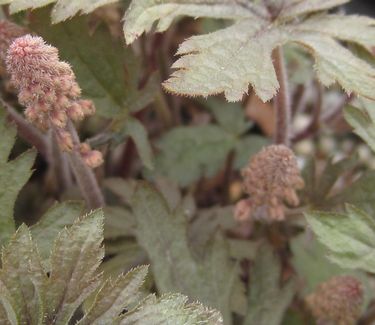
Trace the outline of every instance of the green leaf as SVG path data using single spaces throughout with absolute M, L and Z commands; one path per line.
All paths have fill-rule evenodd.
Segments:
M 30 232 L 26 225 L 22 225 L 2 252 L 2 268 L 0 272 L 0 294 L 4 309 L 8 311 L 8 316 L 13 315 L 10 320 L 15 317 L 17 324 L 28 324 L 32 325 L 40 324 L 43 318 L 43 303 L 45 292 L 44 284 L 45 274 L 35 245 L 32 241 Z
M 168 0 L 160 2 L 153 0 L 138 0 L 132 2 L 125 16 L 125 37 L 128 43 L 132 43 L 141 34 L 150 30 L 153 23 L 158 22 L 156 31 L 163 31 L 169 27 L 175 17 L 180 15 L 221 18 L 233 20 L 233 25 L 206 35 L 194 36 L 183 42 L 177 52 L 181 57 L 171 66 L 176 70 L 163 85 L 169 92 L 191 96 L 207 96 L 223 92 L 228 101 L 239 101 L 248 90 L 250 84 L 261 99 L 266 102 L 276 95 L 279 87 L 271 56 L 274 49 L 288 43 L 296 43 L 303 46 L 316 60 L 315 69 L 321 82 L 328 87 L 337 81 L 347 93 L 354 92 L 365 97 L 374 98 L 373 90 L 375 86 L 375 68 L 355 56 L 337 42 L 343 40 L 360 44 L 369 49 L 375 45 L 374 30 L 375 23 L 373 19 L 354 16 L 324 15 L 307 15 L 305 14 L 321 11 L 347 2 L 347 0 L 285 1 L 279 6 L 280 12 L 276 19 L 268 14 L 265 5 L 256 5 L 250 2 L 233 2 L 228 0 L 217 3 L 210 1 Z
M 326 256 L 326 248 L 312 237 L 308 232 L 298 237 L 292 241 L 291 246 L 293 254 L 292 264 L 296 269 L 297 273 L 302 279 L 304 285 L 302 291 L 306 294 L 313 292 L 319 284 L 326 281 L 332 277 L 338 275 L 351 275 L 364 278 L 364 276 L 357 271 L 348 270 L 342 268 L 336 264 L 331 262 Z
M 375 171 L 366 171 L 360 178 L 348 187 L 344 189 L 341 193 L 332 198 L 332 204 L 343 203 L 348 203 L 357 207 L 366 212 L 370 215 L 375 216 L 375 190 L 374 192 L 375 184 Z
M 15 142 L 16 130 L 5 122 L 5 110 L 0 107 L 0 133 L 2 137 L 0 145 L 0 204 L 1 208 L 0 213 L 0 247 L 7 242 L 7 241 L 15 231 L 15 225 L 13 215 L 14 206 L 19 192 L 31 176 L 31 171 L 35 158 L 36 154 L 34 150 L 28 151 L 15 159 L 8 162 L 8 158 Z
M 136 221 L 132 213 L 127 209 L 123 207 L 119 206 L 108 206 L 104 208 L 105 217 L 104 236 L 107 239 L 115 239 L 124 236 L 133 236 L 136 223 Z
M 213 114 L 216 120 L 222 127 L 222 128 L 231 133 L 235 136 L 238 136 L 242 134 L 248 129 L 250 125 L 249 121 L 247 121 L 244 110 L 239 104 L 232 103 L 228 103 L 212 98 L 210 98 L 207 103 L 210 110 Z
M 160 299 L 150 296 L 144 301 L 137 305 L 143 294 L 140 288 L 147 274 L 147 267 L 139 267 L 129 272 L 125 275 L 120 275 L 114 282 L 109 278 L 104 282 L 98 269 L 104 255 L 104 250 L 102 246 L 103 236 L 103 214 L 99 210 L 77 219 L 71 226 L 63 229 L 57 234 L 50 260 L 50 270 L 44 269 L 36 245 L 32 240 L 30 230 L 26 225 L 22 225 L 2 252 L 2 267 L 0 271 L 0 316 L 1 324 L 28 324 L 33 325 L 48 324 L 65 325 L 69 323 L 73 315 L 95 289 L 99 288 L 91 306 L 81 319 L 78 324 L 129 324 L 128 320 L 141 318 L 153 325 L 160 319 L 172 319 L 181 324 L 194 324 L 198 321 L 203 324 L 219 324 L 220 315 L 217 311 L 211 310 L 196 304 L 186 304 L 186 299 L 178 295 L 172 296 L 174 301 L 167 301 L 167 296 Z M 45 229 L 51 228 L 52 232 L 56 232 L 51 222 L 61 213 L 62 204 L 50 210 L 38 225 L 45 225 Z M 72 203 L 66 203 L 67 207 L 74 210 Z
M 316 234 L 318 239 L 330 250 L 329 259 L 345 268 L 360 269 L 370 272 L 375 272 L 375 221 L 363 211 L 358 209 L 353 206 L 347 206 L 347 210 L 346 214 L 338 214 L 326 212 L 309 212 L 305 214 L 308 222 L 311 227 Z
M 66 227 L 72 225 L 76 219 L 80 216 L 83 211 L 83 204 L 79 202 L 72 202 L 67 202 L 57 203 L 50 208 L 41 218 L 38 223 L 34 225 L 30 228 L 33 238 L 37 245 L 41 257 L 45 262 L 50 256 L 53 244 L 60 231 L 61 231 Z
M 188 303 L 188 298 L 184 296 L 174 294 L 176 295 L 164 295 L 160 298 L 157 298 L 153 295 L 148 296 L 138 307 L 126 314 L 119 320 L 119 324 L 124 325 L 140 324 L 145 325 L 165 324 L 166 325 L 193 325 L 197 324 L 208 325 L 218 325 L 223 323 L 220 313 L 196 303 Z
M 254 17 L 254 14 L 246 10 L 244 6 L 240 3 L 234 3 L 230 0 L 221 1 L 216 4 L 209 0 L 165 0 L 161 1 L 155 0 L 138 0 L 132 2 L 128 10 L 125 15 L 125 19 L 124 32 L 127 43 L 130 44 L 144 32 L 150 31 L 154 22 L 159 21 L 156 28 L 158 32 L 165 31 L 171 24 L 176 17 L 184 15 L 194 17 L 206 17 L 232 19 L 248 17 Z M 249 3 L 248 7 L 256 7 Z
M 46 285 L 46 309 L 48 317 L 46 323 L 51 322 L 53 317 L 55 324 L 66 324 L 70 319 L 75 311 L 90 294 L 97 288 L 100 283 L 100 276 L 96 272 L 104 255 L 104 250 L 102 245 L 103 235 L 103 214 L 99 209 L 79 219 L 69 228 L 62 230 L 59 234 L 54 244 L 50 260 L 51 268 L 51 272 Z
M 22 0 L 0 0 L 0 4 L 10 4 L 10 9 L 11 13 L 15 13 L 27 9 L 33 9 L 41 7 L 56 2 L 52 12 L 52 19 L 54 23 L 58 23 L 71 17 L 78 13 L 88 13 L 93 11 L 97 8 L 106 4 L 112 3 L 118 0 L 77 0 L 73 1 L 69 0 L 32 0 L 28 1 Z
M 184 127 L 176 127 L 161 137 L 156 147 L 160 150 L 155 162 L 155 172 L 167 177 L 178 182 L 182 186 L 186 186 L 198 180 L 202 177 L 213 177 L 223 166 L 228 154 L 235 144 L 235 137 L 228 133 L 220 127 L 213 125 L 208 125 L 204 126 Z
M 205 258 L 199 261 L 193 257 L 187 238 L 187 224 L 186 219 L 181 210 L 170 211 L 166 201 L 158 192 L 145 183 L 139 183 L 133 198 L 133 209 L 137 222 L 137 228 L 136 232 L 138 241 L 147 252 L 151 261 L 152 269 L 158 289 L 162 293 L 177 291 L 189 296 L 193 300 L 198 300 L 211 307 L 219 309 L 222 313 L 225 322 L 230 323 L 230 298 L 236 271 L 229 259 L 228 249 L 222 236 L 216 236 L 210 248 L 206 251 Z
M 365 109 L 361 109 L 353 106 L 346 106 L 344 111 L 344 115 L 347 122 L 354 128 L 354 132 L 359 136 L 369 145 L 371 149 L 375 152 L 375 122 L 373 118 L 375 116 L 371 116 L 369 111 Z
M 251 275 L 249 300 L 248 313 L 243 324 L 248 325 L 258 324 L 256 325 L 277 325 L 281 323 L 283 316 L 293 297 L 296 291 L 296 284 L 294 280 L 290 280 L 280 288 L 280 280 L 281 266 L 273 252 L 272 248 L 268 245 L 262 245 L 259 249 Z
M 89 325 L 112 324 L 125 308 L 129 309 L 130 305 L 136 302 L 140 288 L 143 283 L 146 276 L 148 268 L 144 266 L 129 271 L 126 275 L 120 275 L 113 283 L 111 279 L 109 279 L 104 283 L 98 292 L 92 305 L 87 313 L 78 323 L 80 325 Z
M 318 11 L 329 9 L 337 6 L 342 5 L 350 1 L 350 0 L 305 0 L 298 1 L 292 0 L 287 0 L 283 9 L 280 15 L 284 18 L 292 17 L 298 15 L 306 14 Z
M 106 255 L 116 255 L 110 258 L 105 260 L 100 267 L 99 271 L 103 272 L 104 278 L 115 277 L 125 272 L 130 270 L 140 264 L 148 262 L 147 255 L 144 251 L 135 241 L 126 239 L 114 241 L 106 241 Z
M 235 154 L 234 169 L 238 169 L 242 168 L 247 165 L 252 156 L 260 151 L 264 147 L 270 144 L 270 140 L 262 136 L 256 135 L 250 135 L 240 139 L 236 144 L 235 149 Z

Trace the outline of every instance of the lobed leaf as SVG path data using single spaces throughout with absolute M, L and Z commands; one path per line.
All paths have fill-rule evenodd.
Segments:
M 51 270 L 46 286 L 46 310 L 49 317 L 46 322 L 51 321 L 52 314 L 55 324 L 64 324 L 69 321 L 75 311 L 89 295 L 97 288 L 100 283 L 100 276 L 96 272 L 104 255 L 104 250 L 102 246 L 103 234 L 103 214 L 99 209 L 76 221 L 71 227 L 61 231 L 55 241 L 50 260 Z
M 326 212 L 310 212 L 305 214 L 309 224 L 321 242 L 330 249 L 331 253 L 329 257 L 332 261 L 345 268 L 349 268 L 354 269 L 358 268 L 370 272 L 375 272 L 375 256 L 374 252 L 375 244 L 375 221 L 363 211 L 358 209 L 353 206 L 347 206 L 347 210 L 346 214 L 338 214 Z
M 375 68 L 355 56 L 336 41 L 341 40 L 357 43 L 371 50 L 375 45 L 375 27 L 373 19 L 357 16 L 323 15 L 306 15 L 314 12 L 318 12 L 347 2 L 347 0 L 339 0 L 295 1 L 284 1 L 278 17 L 273 20 L 258 8 L 242 8 L 243 16 L 230 15 L 227 10 L 218 10 L 218 18 L 228 18 L 234 21 L 233 25 L 218 31 L 206 35 L 194 36 L 182 43 L 177 53 L 180 57 L 172 67 L 176 70 L 163 85 L 169 92 L 191 96 L 207 96 L 223 92 L 228 101 L 239 101 L 248 90 L 249 84 L 253 87 L 256 93 L 263 101 L 267 101 L 276 95 L 279 85 L 271 57 L 274 49 L 287 43 L 295 42 L 303 46 L 312 54 L 316 61 L 316 68 L 320 82 L 329 87 L 336 81 L 349 93 L 354 92 L 365 97 L 374 98 L 373 89 L 375 85 Z M 170 24 L 175 12 L 185 9 L 186 2 L 174 1 L 174 11 L 165 17 L 155 14 L 149 15 L 147 21 L 137 20 L 140 15 L 140 9 L 154 13 L 156 6 L 154 0 L 134 1 L 126 13 L 125 32 L 126 39 L 130 44 L 142 31 L 148 31 L 153 21 L 159 21 L 159 30 L 163 30 Z M 196 16 L 205 16 L 205 5 L 199 1 L 203 13 L 193 11 Z M 157 2 L 161 11 L 168 4 Z M 215 8 L 221 8 L 222 3 L 210 4 Z M 244 4 L 240 3 L 232 4 L 233 9 Z M 188 9 L 186 16 L 192 13 Z M 302 19 L 295 19 L 300 15 Z

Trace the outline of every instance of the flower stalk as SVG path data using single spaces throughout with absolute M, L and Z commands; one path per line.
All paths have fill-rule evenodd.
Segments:
M 283 144 L 289 147 L 290 143 L 290 136 L 291 114 L 291 102 L 286 69 L 282 47 L 280 46 L 275 49 L 273 53 L 274 65 L 278 81 L 280 86 L 279 91 L 274 100 L 276 119 L 275 135 L 274 142 L 277 144 Z

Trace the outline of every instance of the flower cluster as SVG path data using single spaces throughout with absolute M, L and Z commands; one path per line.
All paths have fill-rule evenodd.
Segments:
M 248 165 L 242 172 L 244 187 L 245 191 L 250 197 L 239 202 L 236 207 L 235 216 L 237 220 L 246 220 L 251 215 L 257 212 L 257 210 L 263 210 L 267 212 L 268 216 L 271 220 L 283 220 L 285 215 L 284 212 L 285 207 L 284 202 L 292 206 L 298 206 L 299 200 L 295 190 L 303 188 L 304 182 L 300 175 L 296 159 L 293 152 L 289 148 L 284 145 L 270 145 L 254 156 L 250 161 Z
M 310 294 L 306 299 L 307 306 L 311 311 L 314 317 L 320 322 L 332 322 L 338 325 L 353 325 L 358 319 L 361 313 L 361 308 L 363 301 L 363 291 L 361 283 L 356 279 L 350 276 L 337 276 L 321 284 L 314 293 Z
M 69 64 L 59 60 L 58 51 L 55 47 L 46 44 L 42 38 L 29 35 L 25 35 L 14 40 L 8 50 L 6 61 L 8 71 L 11 75 L 11 82 L 19 92 L 18 97 L 20 103 L 26 107 L 25 116 L 30 122 L 42 130 L 52 129 L 55 133 L 62 150 L 68 151 L 75 150 L 83 152 L 82 157 L 89 166 L 95 168 L 103 162 L 99 152 L 91 150 L 87 144 L 75 143 L 67 127 L 69 120 L 78 121 L 95 112 L 95 107 L 91 101 L 80 99 L 81 90 L 76 81 L 75 76 Z M 93 155 L 97 159 L 92 159 Z

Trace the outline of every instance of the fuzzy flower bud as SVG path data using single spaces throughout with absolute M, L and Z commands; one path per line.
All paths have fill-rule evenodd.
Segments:
M 338 325 L 354 325 L 358 319 L 361 313 L 361 306 L 363 302 L 363 291 L 361 283 L 353 277 L 349 276 L 337 276 L 319 285 L 315 292 L 311 294 L 306 298 L 306 302 L 314 317 L 320 322 L 332 322 Z
M 103 157 L 100 151 L 94 150 L 91 149 L 90 145 L 86 143 L 82 143 L 80 147 L 80 153 L 83 159 L 88 166 L 92 168 L 95 168 L 99 166 L 103 163 Z
M 11 75 L 11 80 L 14 85 L 19 91 L 19 99 L 21 103 L 27 107 L 40 105 L 41 100 L 46 105 L 46 109 L 39 109 L 42 111 L 47 112 L 44 116 L 46 125 L 51 123 L 57 127 L 62 128 L 66 126 L 68 116 L 75 120 L 81 119 L 85 116 L 91 114 L 93 108 L 82 107 L 82 102 L 87 103 L 79 99 L 81 91 L 70 65 L 59 60 L 58 51 L 55 47 L 46 44 L 42 38 L 29 35 L 25 35 L 14 40 L 9 48 L 6 60 L 8 70 Z M 88 101 L 92 105 L 91 101 Z
M 250 196 L 247 200 L 246 205 L 242 200 L 238 204 L 237 211 L 242 211 L 241 216 L 242 221 L 245 217 L 244 213 L 248 212 L 247 219 L 258 210 L 262 210 L 266 209 L 268 216 L 271 220 L 284 220 L 284 201 L 292 206 L 299 205 L 299 200 L 295 190 L 303 188 L 304 184 L 303 180 L 300 175 L 296 159 L 293 152 L 287 147 L 283 145 L 270 145 L 252 157 L 248 165 L 242 172 L 245 192 Z

